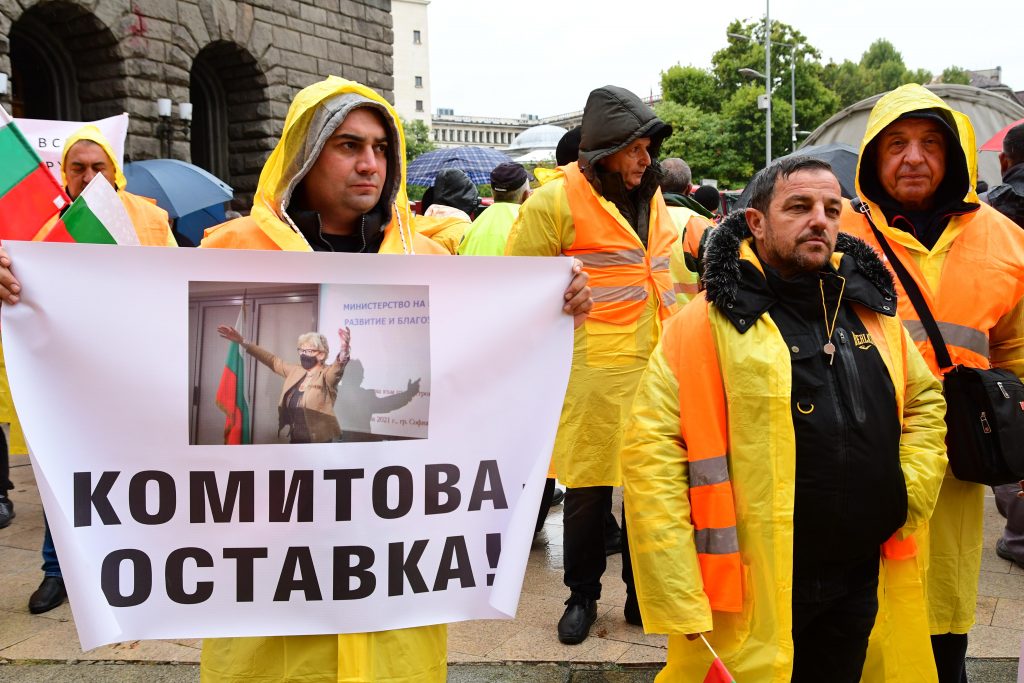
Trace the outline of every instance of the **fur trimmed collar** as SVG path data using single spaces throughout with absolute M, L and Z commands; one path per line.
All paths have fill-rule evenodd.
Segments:
M 721 309 L 733 309 L 739 298 L 741 287 L 745 279 L 741 273 L 740 244 L 751 235 L 743 210 L 739 210 L 732 213 L 710 233 L 704 254 L 703 281 L 708 301 Z M 858 279 L 870 287 L 857 287 L 865 296 L 858 297 L 861 303 L 883 314 L 894 315 L 896 294 L 892 275 L 875 250 L 866 243 L 856 237 L 840 232 L 837 237 L 836 252 L 843 253 L 839 270 L 845 277 Z

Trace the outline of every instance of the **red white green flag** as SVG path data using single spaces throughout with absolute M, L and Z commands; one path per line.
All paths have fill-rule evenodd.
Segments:
M 0 106 L 0 200 L 0 239 L 31 240 L 48 221 L 70 202 L 67 196 L 7 112 Z
M 63 214 L 60 220 L 45 237 L 43 241 L 52 242 L 69 242 L 136 246 L 140 244 L 137 234 L 122 202 L 114 189 L 103 175 L 97 174 Z
M 216 404 L 225 414 L 224 443 L 229 445 L 250 444 L 249 411 L 245 396 L 244 359 L 239 342 L 230 342 L 225 366 L 216 395 Z M 243 296 L 243 303 L 235 327 L 236 331 L 246 329 L 245 320 L 246 304 Z

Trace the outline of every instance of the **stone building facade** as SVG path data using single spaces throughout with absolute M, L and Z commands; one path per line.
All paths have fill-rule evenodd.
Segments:
M 136 160 L 166 156 L 193 162 L 229 182 L 244 201 L 251 201 L 262 165 L 281 132 L 288 105 L 298 90 L 331 74 L 363 82 L 393 101 L 391 0 L 27 0 L 0 0 L 0 74 L 10 75 L 8 91 L 0 95 L 0 104 L 22 117 L 89 121 L 125 112 L 131 114 L 125 159 Z M 157 116 L 157 98 L 168 98 L 175 104 L 170 122 Z M 188 132 L 178 117 L 180 101 L 193 104 L 193 119 Z

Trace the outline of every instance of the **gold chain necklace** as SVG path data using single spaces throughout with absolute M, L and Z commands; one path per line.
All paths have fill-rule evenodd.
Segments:
M 841 281 L 841 287 L 832 321 L 830 326 L 828 318 L 827 308 L 823 284 L 823 280 L 819 278 L 819 287 L 821 292 L 826 336 L 826 342 L 823 347 L 823 352 L 829 356 L 829 365 L 833 365 L 836 348 L 831 339 L 834 332 L 837 320 L 843 294 L 845 290 L 845 277 L 837 275 Z

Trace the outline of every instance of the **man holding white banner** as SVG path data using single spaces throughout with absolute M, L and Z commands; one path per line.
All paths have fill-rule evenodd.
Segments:
M 404 182 L 405 141 L 399 118 L 392 106 L 367 87 L 332 76 L 301 91 L 291 105 L 282 137 L 263 169 L 251 217 L 240 218 L 208 231 L 200 247 L 419 254 L 444 253 L 433 242 L 413 231 Z M 297 638 L 212 639 L 204 644 L 202 667 L 204 681 L 243 681 L 251 674 L 252 661 L 276 668 L 283 677 L 296 658 L 326 680 L 368 681 L 383 678 L 396 682 L 444 681 L 446 676 L 446 626 L 440 625 L 373 633 Z M 577 265 L 575 277 L 565 293 L 565 312 L 583 318 L 592 305 L 585 277 Z

